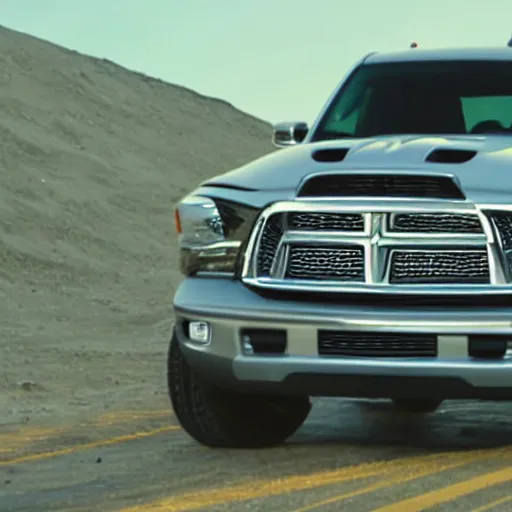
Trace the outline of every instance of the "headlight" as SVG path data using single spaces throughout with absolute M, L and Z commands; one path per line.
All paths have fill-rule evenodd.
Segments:
M 259 210 L 225 200 L 217 199 L 213 200 L 203 196 L 191 195 L 184 198 L 177 206 L 175 212 L 175 222 L 178 235 L 180 252 L 180 271 L 188 276 L 199 272 L 226 273 L 234 275 L 241 247 L 249 235 Z

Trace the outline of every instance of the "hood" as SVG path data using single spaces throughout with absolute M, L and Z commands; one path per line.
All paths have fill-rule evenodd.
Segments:
M 468 199 L 478 202 L 512 203 L 512 136 L 395 136 L 360 139 L 348 139 L 310 143 L 289 148 L 278 150 L 236 169 L 204 182 L 202 186 L 225 187 L 249 191 L 286 191 L 295 190 L 303 179 L 313 173 L 334 171 L 381 170 L 392 171 L 397 174 L 418 171 L 422 173 L 446 174 L 456 177 Z

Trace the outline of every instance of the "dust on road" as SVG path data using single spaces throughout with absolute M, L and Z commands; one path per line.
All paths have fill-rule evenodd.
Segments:
M 286 446 L 265 450 L 212 450 L 197 445 L 181 430 L 163 402 L 158 409 L 108 413 L 93 421 L 67 429 L 4 428 L 0 440 L 0 508 L 1 512 L 84 511 L 160 512 L 194 510 L 228 511 L 257 510 L 288 512 L 341 509 L 386 512 L 412 512 L 426 509 L 460 511 L 509 510 L 512 505 L 512 425 L 509 420 L 512 403 L 449 402 L 435 414 L 422 418 L 393 414 L 388 403 L 317 399 L 309 421 Z

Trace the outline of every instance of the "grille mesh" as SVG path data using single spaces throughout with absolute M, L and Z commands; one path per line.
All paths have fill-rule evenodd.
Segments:
M 494 212 L 490 215 L 495 224 L 500 236 L 502 246 L 504 251 L 512 250 L 512 213 L 504 212 Z
M 437 357 L 437 336 L 430 334 L 421 334 L 366 332 L 358 331 L 341 331 L 319 330 L 318 335 L 318 349 L 319 355 L 329 356 L 356 357 Z
M 341 281 L 364 281 L 364 259 L 363 248 L 359 246 L 355 246 L 333 247 L 298 246 L 290 248 L 288 263 L 285 277 L 296 279 L 333 279 Z
M 487 250 L 437 251 L 410 251 L 394 250 L 391 257 L 390 284 L 426 284 L 430 283 L 445 284 L 476 284 L 489 283 L 489 270 Z
M 294 212 L 289 214 L 288 219 L 289 229 L 298 230 L 323 231 L 360 232 L 364 231 L 364 222 L 362 214 L 326 213 Z
M 483 232 L 479 218 L 475 215 L 463 214 L 439 213 L 412 213 L 410 214 L 396 214 L 393 218 L 391 225 L 391 231 L 397 232 L 438 233 L 459 233 L 464 234 L 479 233 Z
M 268 276 L 270 272 L 283 231 L 282 224 L 282 214 L 275 214 L 268 219 L 261 237 L 259 249 L 257 256 L 257 270 L 259 275 L 264 276 Z
M 497 230 L 504 256 L 506 270 L 512 279 L 512 212 L 491 212 L 490 216 Z

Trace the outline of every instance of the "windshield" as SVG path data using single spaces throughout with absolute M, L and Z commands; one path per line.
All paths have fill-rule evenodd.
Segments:
M 453 134 L 476 134 L 503 133 L 512 135 L 512 61 L 416 61 L 365 65 L 356 69 L 331 103 L 312 137 L 312 141 L 349 137 L 367 137 L 383 135 L 420 134 L 446 135 Z

